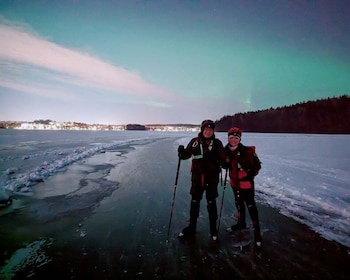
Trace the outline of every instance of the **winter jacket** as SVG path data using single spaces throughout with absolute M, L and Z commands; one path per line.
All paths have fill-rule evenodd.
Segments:
M 233 151 L 231 151 L 228 144 L 224 147 L 229 160 L 228 168 L 229 166 L 230 185 L 234 188 L 247 189 L 254 188 L 254 178 L 258 173 L 261 167 L 260 162 L 255 152 L 255 146 L 245 146 L 239 142 L 237 149 Z
M 192 179 L 192 183 L 191 194 L 195 193 L 197 188 L 206 186 L 213 191 L 213 195 L 217 197 L 217 192 L 216 188 L 219 181 L 219 176 L 221 169 L 221 165 L 225 162 L 226 158 L 226 154 L 222 143 L 219 139 L 215 138 L 215 134 L 210 138 L 204 138 L 201 132 L 197 135 L 199 136 L 192 139 L 191 140 L 183 151 L 179 155 L 181 159 L 187 159 L 192 158 L 191 167 Z

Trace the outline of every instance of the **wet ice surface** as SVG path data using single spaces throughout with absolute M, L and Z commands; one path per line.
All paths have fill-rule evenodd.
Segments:
M 334 250 L 318 240 L 317 234 L 283 216 L 279 217 L 275 210 L 259 205 L 265 247 L 262 252 L 256 252 L 250 242 L 252 238 L 249 229 L 243 236 L 227 235 L 223 230 L 235 221 L 232 190 L 226 188 L 219 243 L 214 244 L 209 241 L 209 233 L 205 201 L 202 201 L 196 242 L 182 243 L 177 240 L 176 235 L 187 223 L 189 207 L 189 184 L 190 180 L 189 161 L 182 160 L 169 241 L 166 240 L 177 160 L 177 145 L 187 142 L 192 136 L 176 136 L 172 134 L 130 142 L 125 142 L 105 148 L 112 143 L 100 143 L 94 146 L 101 147 L 89 156 L 73 161 L 63 169 L 57 169 L 53 175 L 43 177 L 43 181 L 32 185 L 33 196 L 14 199 L 13 212 L 0 213 L 1 225 L 7 225 L 0 229 L 0 237 L 8 243 L 1 259 L 4 264 L 0 275 L 39 276 L 50 275 L 50 271 L 56 271 L 63 277 L 83 278 L 89 276 L 101 279 L 147 279 L 162 279 L 166 276 L 179 278 L 196 279 L 200 277 L 224 277 L 229 275 L 241 278 L 263 278 L 275 279 L 284 274 L 280 269 L 296 269 L 302 275 L 314 275 L 316 270 L 327 275 L 327 268 L 324 264 L 312 265 L 309 271 L 304 271 L 298 261 L 318 263 L 310 256 L 317 253 L 321 255 Z M 340 152 L 326 162 L 321 157 L 329 158 L 322 148 L 312 160 L 316 148 L 312 147 L 314 142 L 326 141 L 320 136 L 303 136 L 303 145 L 307 145 L 307 152 L 297 153 L 293 149 L 294 138 L 252 134 L 246 141 L 256 145 L 258 153 L 263 163 L 263 168 L 257 179 L 257 197 L 260 202 L 273 207 L 283 213 L 312 227 L 319 228 L 318 232 L 331 239 L 346 243 L 349 239 L 345 232 L 349 232 L 347 194 L 344 190 L 348 181 L 348 165 L 342 166 L 347 156 Z M 34 168 L 29 168 L 29 173 L 21 166 L 21 174 L 30 174 Z M 279 150 L 278 144 L 283 141 L 288 142 Z M 218 202 L 219 210 L 222 192 L 220 187 Z M 335 141 L 331 136 L 325 136 L 328 141 Z M 276 277 L 271 277 L 271 270 L 275 271 Z M 278 146 L 270 145 L 273 139 Z M 91 147 L 87 144 L 85 149 L 91 151 Z M 329 216 L 328 223 L 321 222 Z M 279 262 L 283 254 L 284 264 Z M 225 134 L 219 136 L 225 141 Z M 310 240 L 317 243 L 315 248 Z M 330 194 L 329 187 L 334 186 Z M 29 158 L 21 160 L 29 162 Z M 9 176 L 17 176 L 15 172 Z

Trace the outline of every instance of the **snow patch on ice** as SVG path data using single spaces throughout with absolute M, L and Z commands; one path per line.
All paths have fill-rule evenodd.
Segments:
M 15 194 L 20 195 L 33 196 L 33 186 L 51 176 L 61 171 L 63 171 L 70 165 L 81 160 L 92 156 L 98 153 L 103 153 L 107 150 L 115 149 L 123 145 L 129 145 L 136 144 L 145 139 L 131 139 L 129 140 L 119 141 L 114 143 L 104 144 L 91 147 L 77 147 L 70 151 L 64 150 L 56 151 L 56 154 L 65 156 L 63 158 L 55 159 L 50 162 L 48 161 L 44 161 L 33 169 L 23 173 L 18 174 L 19 168 L 8 168 L 5 172 L 8 178 L 3 188 Z
M 27 245 L 26 247 L 19 249 L 13 253 L 11 257 L 2 268 L 0 272 L 0 276 L 4 276 L 4 279 L 11 279 L 15 276 L 15 272 L 26 268 L 29 269 L 29 273 L 26 278 L 29 278 L 33 276 L 33 271 L 39 267 L 51 262 L 51 260 L 45 253 L 43 247 L 49 247 L 53 242 L 52 238 L 48 240 L 37 240 Z

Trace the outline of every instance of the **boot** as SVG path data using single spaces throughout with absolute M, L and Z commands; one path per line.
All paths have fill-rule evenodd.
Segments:
M 225 230 L 228 232 L 231 232 L 240 230 L 245 229 L 247 229 L 246 222 L 246 214 L 244 202 L 243 203 L 241 202 L 236 201 L 237 212 L 237 216 L 238 222 Z M 239 204 L 240 203 L 242 204 Z
M 216 220 L 212 220 L 211 222 L 210 220 L 210 235 L 212 240 L 215 241 L 218 239 L 218 234 L 217 229 Z
M 225 230 L 228 232 L 231 232 L 240 230 L 245 229 L 247 229 L 246 223 L 244 222 L 238 222 L 237 224 L 233 225 Z
M 217 214 L 217 210 L 216 201 L 214 200 L 208 200 L 207 208 L 209 217 L 210 229 L 210 235 L 212 240 L 215 241 L 218 239 L 217 225 L 217 221 L 218 217 Z
M 196 232 L 196 226 L 190 223 L 190 224 L 186 227 L 179 233 L 178 237 L 189 238 L 194 237 Z
M 255 202 L 253 202 L 248 205 L 248 207 L 249 213 L 251 217 L 253 223 L 254 233 L 254 238 L 255 244 L 258 248 L 259 247 L 262 245 L 262 239 L 260 230 L 259 217 L 257 208 Z
M 182 230 L 179 234 L 178 237 L 194 237 L 196 232 L 196 227 L 198 216 L 199 216 L 200 202 L 201 201 L 193 199 L 191 200 L 190 211 L 190 221 L 189 225 Z
M 253 222 L 254 232 L 254 238 L 255 244 L 258 248 L 259 247 L 262 245 L 262 239 L 261 235 L 259 222 L 258 220 L 254 220 Z

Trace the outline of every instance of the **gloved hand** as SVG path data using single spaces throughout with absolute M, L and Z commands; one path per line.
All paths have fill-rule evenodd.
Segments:
M 178 157 L 181 158 L 183 154 L 185 149 L 183 145 L 179 145 L 178 150 Z
M 229 167 L 229 163 L 222 163 L 221 166 L 221 168 L 227 170 Z
M 248 170 L 247 172 L 247 176 L 248 180 L 250 180 L 254 179 L 255 176 L 253 171 L 252 170 Z

